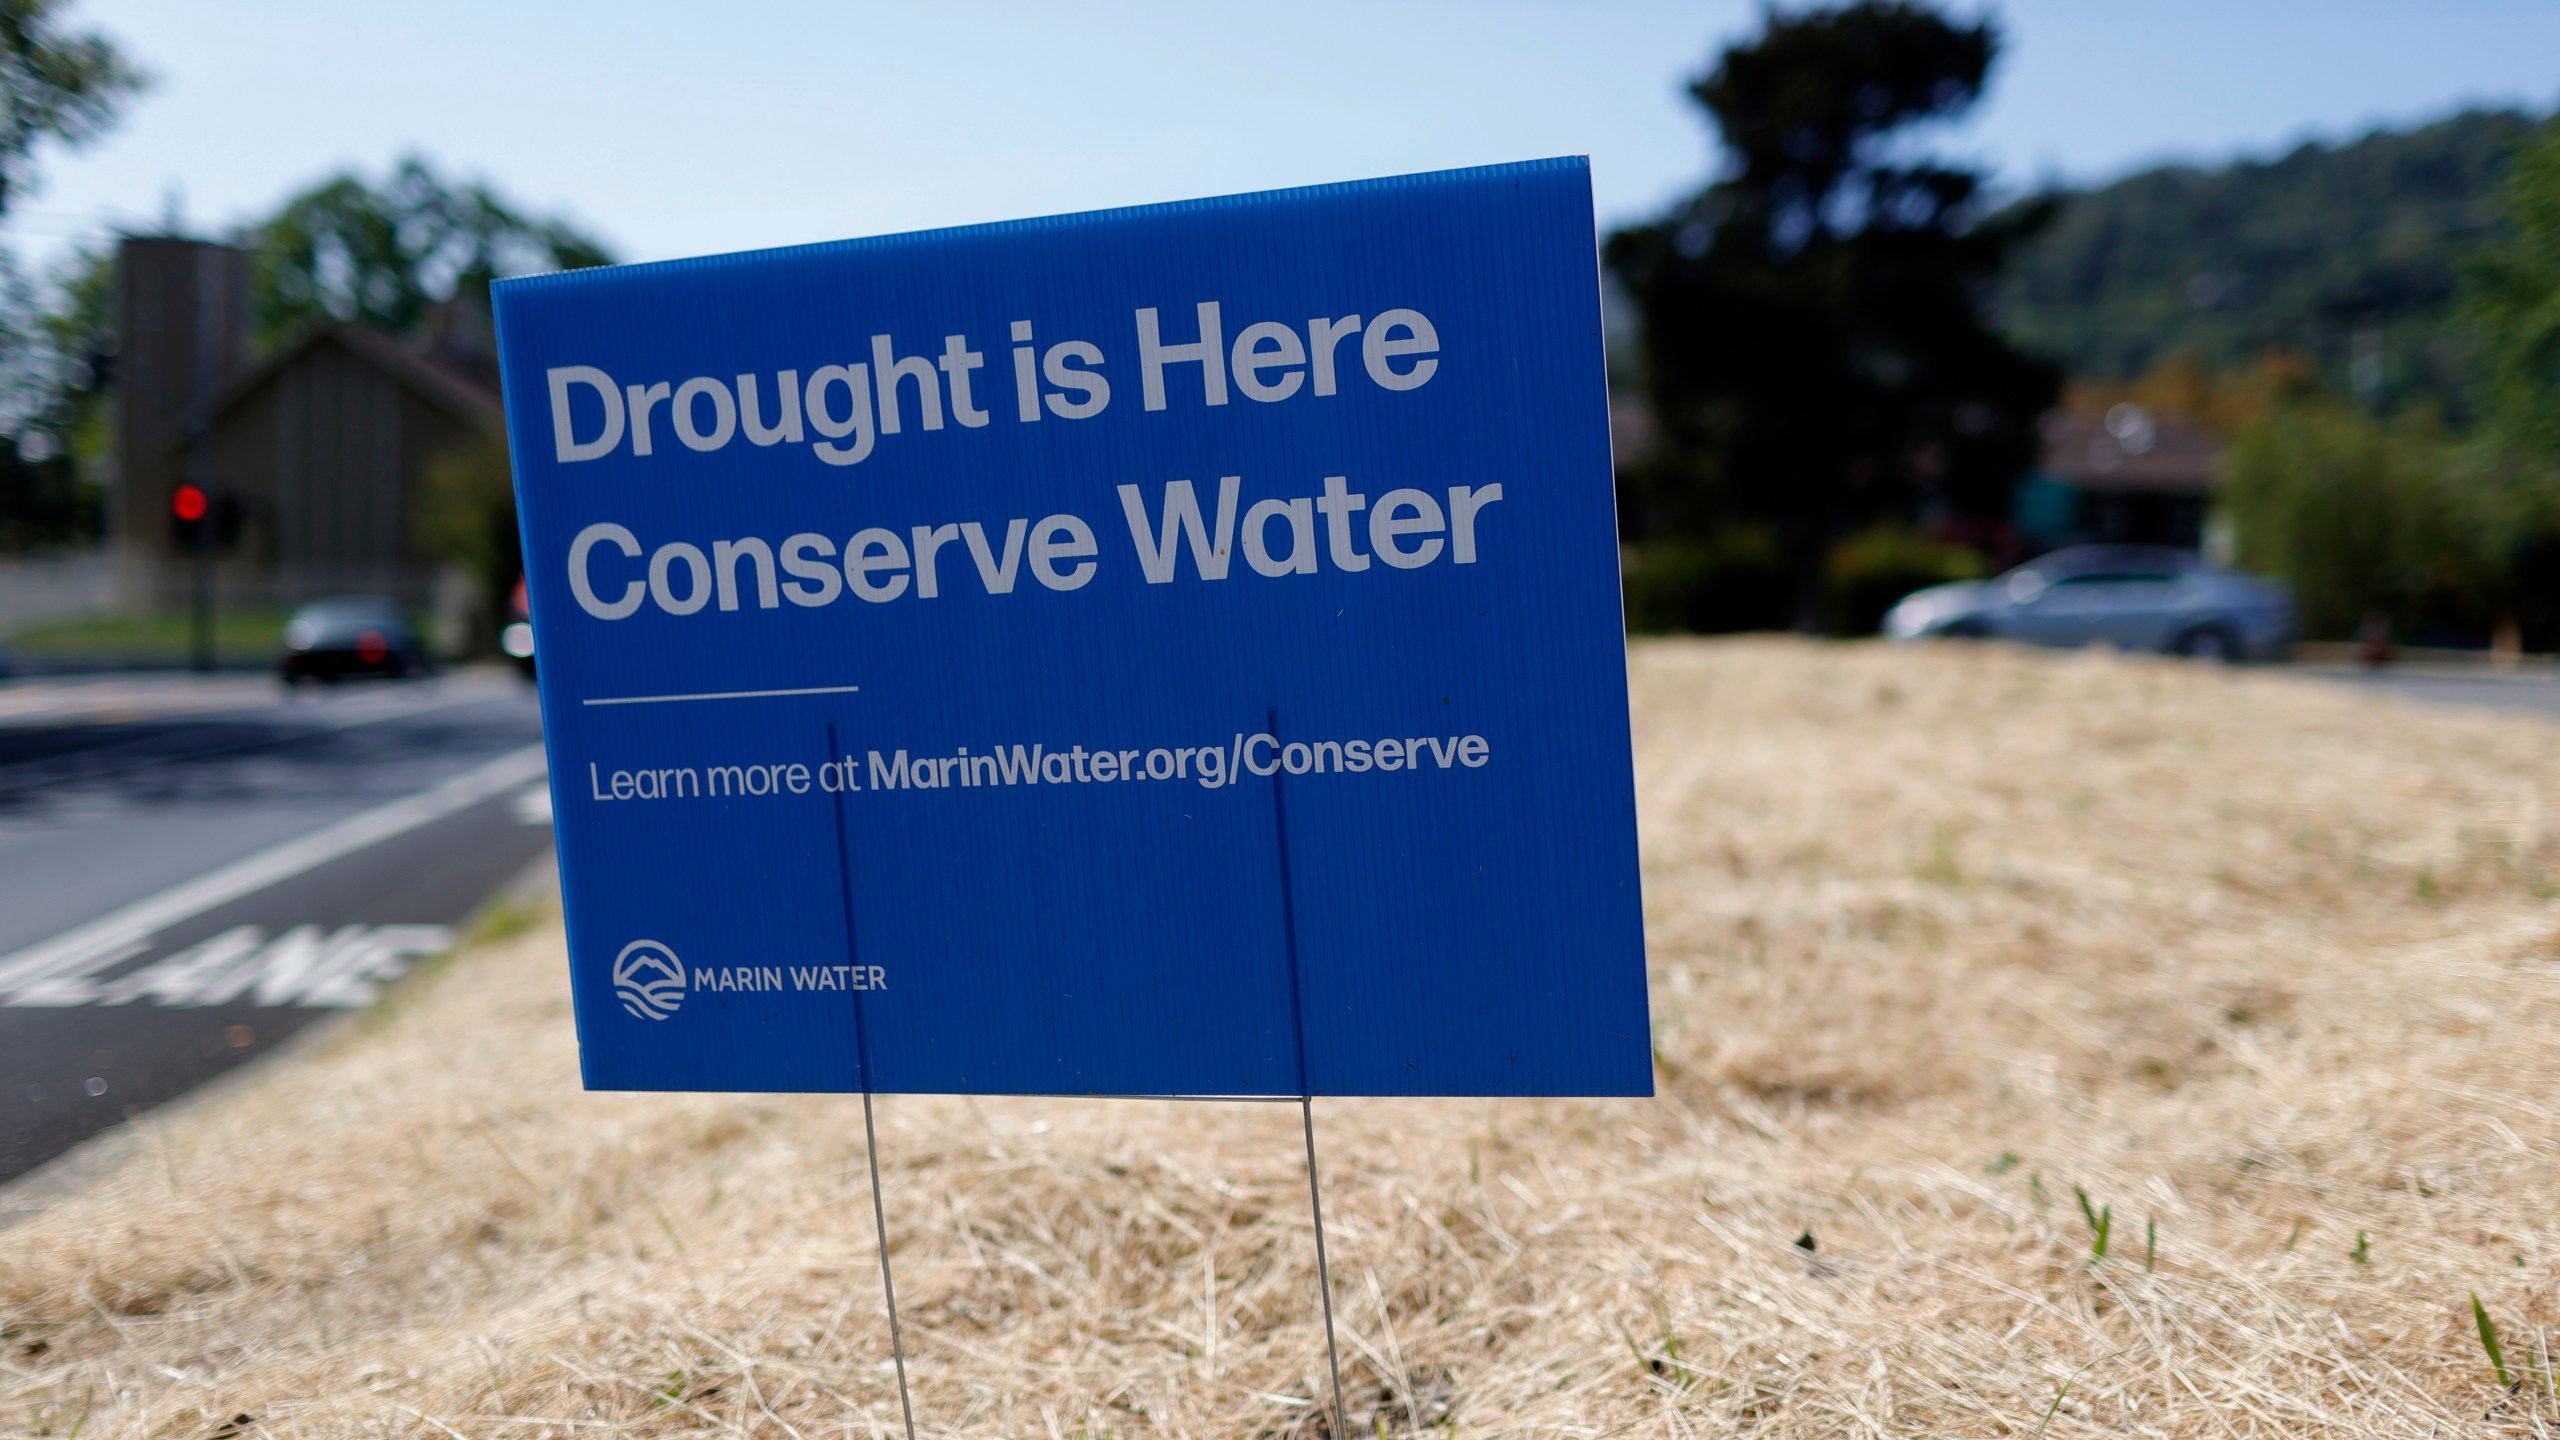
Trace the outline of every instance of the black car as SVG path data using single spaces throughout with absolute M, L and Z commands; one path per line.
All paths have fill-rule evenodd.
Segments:
M 432 666 L 430 656 L 396 603 L 380 597 L 345 597 L 314 602 L 296 611 L 285 627 L 278 664 L 280 677 L 289 687 L 309 678 L 330 684 L 349 676 L 409 677 L 426 675 Z

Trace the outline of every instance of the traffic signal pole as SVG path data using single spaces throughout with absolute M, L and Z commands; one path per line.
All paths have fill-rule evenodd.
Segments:
M 213 526 L 209 517 L 195 525 L 192 610 L 192 668 L 198 672 L 211 673 L 217 668 L 213 627 L 212 560 Z
M 215 670 L 216 660 L 213 626 L 213 560 L 217 521 L 212 500 L 215 464 L 212 421 L 222 382 L 220 250 L 208 246 L 196 250 L 198 270 L 193 331 L 194 380 L 188 441 L 185 456 L 187 478 L 177 492 L 181 519 L 191 522 L 194 562 L 192 605 L 192 669 L 209 674 Z
M 213 629 L 212 564 L 215 525 L 211 497 L 195 483 L 183 483 L 172 493 L 171 510 L 178 538 L 191 558 L 191 669 L 211 673 L 216 663 Z

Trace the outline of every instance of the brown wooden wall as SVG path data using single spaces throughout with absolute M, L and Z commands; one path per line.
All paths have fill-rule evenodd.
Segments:
M 218 484 L 244 501 L 245 524 L 234 554 L 244 561 L 269 563 L 292 588 L 321 592 L 361 589 L 395 591 L 424 559 L 412 521 L 435 458 L 470 441 L 472 430 L 342 343 L 323 336 L 235 402 L 222 419 L 216 439 Z

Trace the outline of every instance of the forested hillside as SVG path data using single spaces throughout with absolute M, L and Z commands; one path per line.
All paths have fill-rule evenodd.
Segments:
M 2220 369 L 2280 346 L 2306 353 L 2339 392 L 2370 394 L 2388 408 L 2431 397 L 2458 421 L 2472 408 L 2473 368 L 2455 318 L 2462 256 L 2501 237 L 2500 185 L 2510 154 L 2536 127 L 2528 115 L 2471 111 L 2406 132 L 2378 132 L 2343 145 L 2306 144 L 2280 158 L 2209 169 L 2169 165 L 2059 198 L 2065 203 L 2048 228 L 2021 251 L 2001 281 L 1999 311 L 2008 334 L 2084 379 L 2130 377 L 2181 349 Z

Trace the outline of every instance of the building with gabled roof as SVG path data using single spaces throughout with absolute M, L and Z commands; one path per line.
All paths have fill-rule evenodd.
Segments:
M 392 594 L 414 605 L 426 602 L 438 565 L 419 547 L 418 514 L 430 464 L 440 455 L 469 446 L 502 426 L 499 395 L 470 372 L 365 329 L 330 325 L 307 334 L 245 375 L 219 403 L 212 418 L 213 490 L 238 508 L 238 532 L 227 558 L 238 566 L 270 566 L 281 600 L 350 592 Z
M 2191 423 L 2154 417 L 2137 405 L 2119 404 L 2101 416 L 2056 411 L 2043 420 L 2041 462 L 2019 485 L 2012 521 L 2022 541 L 2037 550 L 2077 541 L 2159 544 L 2194 549 L 2203 543 L 2208 512 L 2221 483 L 2225 447 L 2213 434 Z
M 119 255 L 126 335 L 120 386 L 119 460 L 111 520 L 125 603 L 139 608 L 182 603 L 193 585 L 192 566 L 171 521 L 171 498 L 179 484 L 194 483 L 212 497 L 220 538 L 214 559 L 216 592 L 225 603 L 289 604 L 336 593 L 382 594 L 419 606 L 434 599 L 441 565 L 423 549 L 419 520 L 430 468 L 439 457 L 502 433 L 501 401 L 493 383 L 468 367 L 364 327 L 323 325 L 259 361 L 246 359 L 246 308 L 234 298 L 246 272 L 238 251 L 201 242 L 130 238 Z

